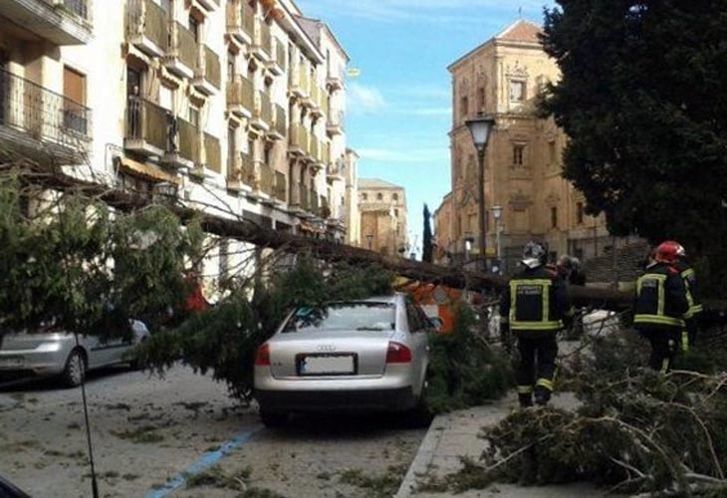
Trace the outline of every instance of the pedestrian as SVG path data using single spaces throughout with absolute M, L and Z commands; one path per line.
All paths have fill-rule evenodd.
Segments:
M 687 352 L 690 346 L 695 343 L 699 327 L 699 315 L 703 312 L 703 307 L 700 299 L 696 274 L 694 270 L 689 263 L 685 248 L 677 242 L 671 241 L 666 243 L 672 244 L 676 247 L 677 261 L 674 266 L 679 271 L 680 275 L 684 281 L 689 308 L 684 317 L 685 324 L 685 328 L 682 333 L 681 341 L 682 351 Z
M 682 332 L 685 327 L 684 317 L 689 308 L 685 284 L 675 265 L 678 259 L 678 249 L 673 243 L 665 242 L 658 246 L 654 252 L 644 274 L 637 281 L 634 309 L 634 328 L 644 337 L 650 341 L 652 351 L 649 362 L 651 368 L 664 373 L 668 372 L 678 351 Z
M 532 406 L 534 393 L 536 404 L 541 405 L 547 404 L 551 397 L 556 370 L 556 358 L 558 350 L 556 338 L 557 332 L 572 320 L 572 310 L 565 282 L 558 272 L 546 266 L 547 249 L 537 242 L 530 242 L 523 248 L 522 271 L 512 279 L 501 298 L 500 307 L 501 333 L 506 334 L 513 333 L 517 338 L 520 357 L 516 374 L 520 407 Z

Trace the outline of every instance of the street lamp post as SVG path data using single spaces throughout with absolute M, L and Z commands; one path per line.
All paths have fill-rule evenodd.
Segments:
M 474 144 L 477 150 L 479 174 L 479 210 L 480 232 L 480 253 L 482 268 L 483 272 L 487 270 L 486 257 L 486 230 L 485 203 L 485 191 L 484 186 L 485 178 L 484 163 L 485 155 L 490 133 L 495 126 L 495 122 L 493 118 L 481 115 L 465 122 L 471 134 Z
M 502 273 L 501 248 L 501 222 L 502 218 L 503 210 L 502 206 L 497 205 L 492 207 L 493 216 L 495 220 L 496 228 L 496 258 L 498 262 L 499 273 Z

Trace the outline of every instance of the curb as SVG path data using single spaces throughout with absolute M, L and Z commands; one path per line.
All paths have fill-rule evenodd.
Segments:
M 393 498 L 409 498 L 416 490 L 416 482 L 417 476 L 426 473 L 433 459 L 442 437 L 445 428 L 448 423 L 448 414 L 436 416 L 430 425 L 428 430 L 417 451 L 416 455 L 403 480 L 398 491 Z

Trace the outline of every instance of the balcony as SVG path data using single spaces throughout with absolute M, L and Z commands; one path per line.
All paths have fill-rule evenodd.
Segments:
M 301 99 L 307 98 L 309 94 L 309 74 L 304 64 L 300 64 L 294 67 L 291 65 L 289 86 L 289 90 L 291 95 Z
M 164 58 L 164 64 L 169 71 L 181 77 L 189 78 L 193 78 L 198 71 L 199 55 L 199 47 L 192 32 L 176 21 L 172 26 L 171 35 L 171 43 L 168 49 L 167 54 Z
M 274 54 L 271 54 L 271 59 L 268 61 L 267 66 L 268 70 L 273 74 L 277 76 L 280 76 L 284 74 L 286 66 L 286 48 L 284 44 L 280 40 L 276 38 Z
M 326 83 L 328 87 L 331 91 L 340 90 L 344 88 L 345 77 L 344 72 L 344 67 L 336 65 L 331 65 L 328 69 Z
M 253 83 L 245 77 L 236 74 L 233 81 L 228 81 L 227 88 L 227 107 L 229 112 L 241 118 L 251 118 L 254 108 L 255 101 L 254 94 Z
M 306 129 L 299 123 L 291 124 L 289 140 L 289 153 L 294 156 L 302 156 L 307 152 L 308 146 L 308 137 Z
M 273 115 L 272 105 L 268 94 L 262 91 L 257 93 L 252 120 L 250 124 L 257 129 L 265 132 L 268 131 L 273 123 L 272 115 Z
M 297 199 L 293 199 L 293 205 L 296 209 L 297 214 L 302 217 L 306 217 L 306 215 L 309 210 L 309 192 L 307 188 L 301 184 L 295 185 L 295 190 L 297 193 Z
M 151 102 L 141 98 L 131 96 L 128 100 L 127 104 L 126 127 L 124 145 L 126 149 L 145 156 L 152 156 L 161 157 L 169 146 L 168 129 L 171 117 L 171 112 Z
M 274 117 L 271 129 L 268 133 L 268 138 L 275 140 L 280 140 L 284 139 L 287 131 L 287 121 L 285 109 L 281 106 L 276 104 L 274 107 Z
M 173 138 L 172 145 L 167 151 L 163 158 L 163 162 L 171 166 L 179 168 L 194 169 L 196 165 L 201 163 L 201 142 L 199 130 L 196 126 L 183 119 L 176 117 L 174 120 L 177 133 Z
M 269 166 L 265 164 L 260 164 L 259 171 L 259 191 L 269 197 L 273 197 L 275 190 L 275 171 Z
M 265 64 L 271 59 L 272 53 L 272 38 L 270 26 L 264 20 L 258 20 L 255 24 L 255 29 L 254 40 L 252 50 L 252 55 Z
M 316 216 L 320 216 L 320 201 L 316 191 L 312 188 L 309 192 L 308 197 L 309 201 L 308 206 L 308 211 L 312 214 Z
M 149 56 L 160 57 L 166 54 L 168 50 L 169 34 L 169 20 L 165 11 L 157 4 L 150 0 L 129 0 L 127 8 L 127 23 L 126 27 L 127 41 Z
M 227 32 L 238 45 L 244 46 L 251 45 L 254 37 L 254 26 L 255 22 L 254 11 L 247 0 L 230 0 L 227 4 Z
M 337 135 L 341 135 L 344 131 L 344 121 L 345 113 L 341 110 L 333 110 L 329 112 L 326 128 L 328 134 L 332 136 Z
M 82 160 L 91 132 L 91 111 L 83 105 L 23 78 L 0 69 L 0 155 L 16 152 L 26 157 L 49 158 L 70 164 Z
M 93 37 L 92 29 L 87 0 L 2 0 L 0 4 L 0 17 L 8 20 L 10 24 L 14 24 L 55 45 L 61 46 L 70 45 L 81 45 L 89 43 Z
M 228 189 L 235 191 L 251 191 L 255 184 L 254 164 L 251 156 L 244 154 L 233 154 L 228 159 Z
M 308 152 L 308 160 L 312 163 L 312 167 L 316 170 L 320 170 L 322 168 L 321 151 L 321 143 L 319 139 L 313 135 L 312 135 L 309 142 L 310 146 Z
M 221 84 L 221 69 L 219 56 L 206 45 L 200 51 L 198 67 L 195 73 L 195 77 L 192 83 L 198 91 L 208 96 L 214 95 L 219 91 Z
M 327 169 L 327 178 L 331 181 L 345 181 L 345 162 L 341 159 L 337 160 L 329 163 Z
M 286 203 L 287 199 L 287 178 L 285 174 L 276 170 L 275 175 L 275 180 L 274 197 L 281 203 Z
M 222 173 L 221 166 L 221 147 L 219 139 L 207 133 L 204 134 L 205 158 L 205 166 L 207 169 L 219 174 Z
M 308 104 L 311 110 L 311 115 L 318 117 L 322 115 L 320 104 L 320 94 L 321 90 L 316 81 L 311 81 L 310 86 L 310 93 L 309 91 L 310 98 Z

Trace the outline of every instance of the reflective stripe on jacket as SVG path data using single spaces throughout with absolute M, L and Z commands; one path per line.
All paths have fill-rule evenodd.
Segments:
M 556 331 L 563 328 L 563 317 L 571 310 L 564 281 L 557 273 L 542 266 L 534 269 L 527 269 L 511 280 L 500 302 L 500 315 L 503 323 L 508 323 L 511 331 Z
M 665 264 L 657 264 L 647 269 L 647 273 L 642 276 L 637 280 L 636 297 L 634 307 L 635 314 L 634 319 L 634 325 L 672 327 L 685 327 L 683 318 L 689 309 L 689 304 L 685 285 L 677 270 Z

